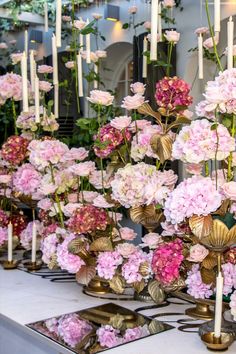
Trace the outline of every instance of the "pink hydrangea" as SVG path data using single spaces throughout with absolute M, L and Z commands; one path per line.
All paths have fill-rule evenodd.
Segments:
M 81 147 L 79 148 L 72 148 L 67 152 L 63 158 L 63 161 L 82 161 L 86 159 L 88 157 L 89 153 L 85 148 Z
M 59 239 L 56 233 L 53 233 L 48 235 L 42 240 L 41 245 L 41 250 L 43 254 L 42 257 L 43 262 L 47 264 L 49 264 L 54 256 L 56 255 L 58 243 L 59 243 Z
M 26 195 L 31 195 L 36 192 L 39 187 L 41 181 L 41 177 L 40 173 L 36 171 L 34 167 L 31 164 L 27 163 L 19 167 L 17 171 L 13 176 L 13 187 L 16 191 Z
M 32 131 L 36 131 L 37 129 L 37 125 L 35 121 L 35 116 L 34 107 L 29 107 L 29 112 L 21 112 L 21 114 L 17 117 L 16 124 L 18 128 L 26 130 L 30 129 Z
M 101 170 L 99 171 L 94 171 L 89 177 L 89 181 L 95 188 L 99 190 L 103 188 L 103 187 L 106 188 L 106 189 L 111 187 L 111 178 L 109 174 L 105 171 L 102 172 Z
M 142 162 L 135 165 L 127 164 L 124 168 L 120 168 L 115 174 L 114 179 L 111 183 L 112 189 L 112 197 L 128 209 L 133 206 L 148 205 L 153 203 L 158 204 L 163 204 L 164 200 L 173 188 L 173 184 L 177 181 L 177 176 L 171 171 L 166 174 L 166 172 L 157 171 L 155 167 Z M 170 183 L 170 176 L 171 178 L 171 186 Z
M 16 135 L 9 137 L 5 143 L 3 144 L 1 152 L 2 158 L 8 162 L 14 165 L 17 165 L 21 163 L 26 157 L 27 153 L 27 149 L 29 142 L 24 138 L 20 136 L 14 136 Z
M 119 252 L 115 251 L 111 252 L 100 252 L 97 258 L 97 262 L 96 269 L 99 276 L 107 280 L 108 280 L 112 279 L 119 265 L 121 265 L 123 261 L 123 259 Z
M 183 127 L 180 132 L 176 137 L 176 139 L 173 145 L 172 156 L 175 159 L 179 159 L 185 162 L 198 164 L 198 163 L 212 159 L 223 160 L 227 158 L 231 152 L 235 151 L 235 140 L 230 135 L 226 127 L 221 124 L 217 124 L 217 129 L 212 129 L 212 123 L 205 119 L 201 120 L 195 120 L 188 126 Z
M 71 235 L 66 236 L 65 240 L 60 244 L 58 245 L 57 250 L 57 261 L 59 265 L 63 270 L 67 270 L 70 273 L 76 273 L 80 270 L 81 266 L 85 265 L 84 261 L 77 255 L 74 255 L 68 251 L 68 246 L 71 241 L 77 238 L 77 236 L 73 234 L 69 234 Z
M 70 231 L 80 234 L 83 233 L 90 233 L 97 230 L 105 230 L 108 224 L 108 219 L 106 211 L 103 209 L 98 208 L 92 205 L 84 205 L 84 206 L 76 210 L 73 215 L 68 221 L 68 227 Z
M 69 151 L 68 146 L 58 140 L 42 140 L 44 141 L 37 140 L 33 140 L 29 145 L 28 149 L 30 153 L 29 159 L 30 161 L 37 169 L 42 170 L 51 164 L 56 165 L 61 162 L 64 156 Z
M 22 100 L 22 77 L 19 75 L 12 73 L 7 73 L 7 74 L 0 76 L 0 105 L 4 104 L 7 99 L 13 99 L 14 101 L 18 101 Z M 28 86 L 30 90 L 30 85 L 28 81 Z
M 231 313 L 233 316 L 234 317 L 234 321 L 236 321 L 236 289 L 233 294 L 231 296 L 230 303 Z
M 231 294 L 234 289 L 236 289 L 236 265 L 233 264 L 229 262 L 228 262 L 222 265 L 222 267 L 223 278 L 224 278 L 223 294 L 227 296 L 227 295 Z
M 155 279 L 161 283 L 161 284 L 168 285 L 172 283 L 179 278 L 179 273 L 181 264 L 184 259 L 183 252 L 183 245 L 181 240 L 177 238 L 176 240 L 166 243 L 160 244 L 154 252 L 152 262 L 152 269 L 155 275 Z
M 122 267 L 122 275 L 128 284 L 131 284 L 135 282 L 140 282 L 143 278 L 139 271 L 141 263 L 145 263 L 149 264 L 150 268 L 150 275 L 151 273 L 151 267 L 152 253 L 147 254 L 141 250 L 137 250 L 137 251 L 131 254 L 127 260 L 127 261 Z
M 41 199 L 38 203 L 37 206 L 39 206 L 37 207 L 46 211 L 50 210 L 52 206 L 52 201 L 48 198 L 43 198 L 45 199 Z
M 164 213 L 167 221 L 173 224 L 178 224 L 182 222 L 187 218 L 189 218 L 194 215 L 207 215 L 215 211 L 220 207 L 222 200 L 222 196 L 219 191 L 217 191 L 213 182 L 210 177 L 194 176 L 193 177 L 186 179 L 177 186 L 170 194 L 165 203 Z
M 203 283 L 201 275 L 198 264 L 194 264 L 191 269 L 187 274 L 186 284 L 187 286 L 187 293 L 197 299 L 202 299 L 209 298 L 213 295 L 213 291 L 211 289 L 211 284 L 207 284 Z
M 1 246 L 7 241 L 8 237 L 8 229 L 5 227 L 0 227 L 0 246 Z
M 119 336 L 118 336 L 120 332 L 119 330 L 113 328 L 112 326 L 108 325 L 102 325 L 96 332 L 98 339 L 98 341 L 102 347 L 109 348 L 115 347 L 116 346 L 122 343 L 121 337 L 120 339 Z
M 100 195 L 98 195 L 93 201 L 93 205 L 97 207 L 104 208 L 109 208 L 114 207 L 114 204 L 107 202 L 107 201 L 104 196 Z
M 190 86 L 183 80 L 175 76 L 175 77 L 171 78 L 165 77 L 156 84 L 156 92 L 155 96 L 157 103 L 159 106 L 169 110 L 174 110 L 180 106 L 188 107 L 192 102 L 192 96 L 189 95 L 190 91 Z
M 99 131 L 98 135 L 95 136 L 95 141 L 94 148 L 95 154 L 99 157 L 105 158 L 106 157 L 110 155 L 118 146 L 124 142 L 124 135 L 126 140 L 130 140 L 131 136 L 130 132 L 126 129 L 122 132 L 116 128 L 112 127 L 110 123 L 104 125 Z M 104 147 L 99 146 L 104 143 Z
M 42 224 L 37 220 L 33 221 L 35 222 L 29 222 L 27 226 L 20 234 L 20 242 L 23 247 L 27 250 L 31 249 L 32 236 L 33 230 L 33 223 L 37 224 L 36 225 L 36 228 L 37 236 L 41 236 L 41 235 L 43 228 Z
M 65 343 L 73 348 L 75 348 L 77 344 L 79 344 L 84 338 L 86 336 L 92 331 L 93 327 L 85 320 L 79 317 L 79 315 L 75 313 L 71 314 L 70 314 L 62 316 L 58 321 L 58 335 L 62 338 Z
M 95 163 L 92 161 L 85 161 L 87 162 L 83 162 L 70 166 L 68 170 L 74 175 L 81 177 L 88 177 L 91 173 L 95 171 Z

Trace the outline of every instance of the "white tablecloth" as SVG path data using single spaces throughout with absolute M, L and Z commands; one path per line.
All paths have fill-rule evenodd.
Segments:
M 65 354 L 71 352 L 58 345 L 45 337 L 29 329 L 24 325 L 37 321 L 105 303 L 110 301 L 102 299 L 98 299 L 87 296 L 82 293 L 82 289 L 76 282 L 60 283 L 56 283 L 36 275 L 31 274 L 18 270 L 10 270 L 6 271 L 0 268 L 0 354 Z M 195 354 L 202 354 L 208 352 L 197 333 L 184 333 L 178 330 L 179 323 L 169 323 L 177 328 L 110 350 L 106 353 L 117 354 Z M 167 307 L 149 310 L 141 313 L 148 315 L 159 313 L 176 312 L 184 314 L 186 308 L 193 305 L 188 304 L 182 305 L 171 304 Z M 115 302 L 128 308 L 135 309 L 148 304 L 133 301 L 121 302 Z M 166 316 L 156 318 L 166 322 L 176 320 L 179 318 L 189 318 L 185 315 L 173 317 Z M 230 354 L 236 353 L 236 341 L 227 352 Z

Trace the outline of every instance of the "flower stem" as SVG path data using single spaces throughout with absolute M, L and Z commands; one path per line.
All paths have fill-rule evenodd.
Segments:
M 169 42 L 168 45 L 168 54 L 167 63 L 168 65 L 166 71 L 166 76 L 169 77 L 170 75 L 170 71 L 171 61 L 173 46 L 173 42 Z
M 233 156 L 233 152 L 231 152 L 228 158 L 228 162 L 227 177 L 227 181 L 231 181 L 233 178 L 234 172 L 233 174 L 232 168 Z M 235 138 L 236 130 L 236 115 L 233 114 L 231 129 L 231 135 L 234 139 Z
M 216 58 L 218 69 L 219 67 L 219 71 L 223 71 L 223 69 L 219 56 L 216 45 L 215 38 L 213 30 L 211 23 L 210 17 L 209 8 L 208 0 L 205 1 L 205 6 L 206 12 L 208 23 L 209 28 L 211 37 L 212 37 L 214 53 Z
M 15 135 L 18 135 L 18 132 L 16 124 L 16 112 L 14 100 L 12 98 L 12 108 L 14 123 L 14 127 Z

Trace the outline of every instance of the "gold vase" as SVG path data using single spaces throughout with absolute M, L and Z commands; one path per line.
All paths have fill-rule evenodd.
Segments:
M 130 210 L 130 217 L 131 219 L 134 223 L 143 225 L 148 231 L 150 234 L 150 232 L 154 232 L 155 230 L 160 224 L 164 219 L 164 216 L 162 210 L 158 209 L 156 209 L 154 205 L 150 205 L 146 206 L 132 207 Z
M 95 276 L 89 283 L 88 285 L 84 287 L 84 291 L 86 294 L 101 295 L 107 294 L 111 292 L 111 290 L 107 281 L 103 279 L 98 276 Z

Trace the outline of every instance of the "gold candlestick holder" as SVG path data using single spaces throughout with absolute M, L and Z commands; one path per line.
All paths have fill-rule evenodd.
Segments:
M 232 344 L 235 339 L 235 336 L 231 333 L 221 332 L 221 336 L 216 338 L 214 334 L 214 332 L 210 332 L 203 334 L 201 337 L 201 339 L 206 346 L 208 350 L 221 351 L 227 350 L 230 345 Z
M 37 271 L 41 269 L 42 265 L 43 264 L 41 260 L 36 260 L 35 262 L 29 261 L 23 263 L 24 269 L 25 267 L 28 271 L 32 272 Z
M 16 269 L 19 263 L 19 261 L 18 260 L 14 260 L 10 261 L 6 260 L 3 263 L 3 267 L 5 270 L 9 270 Z

